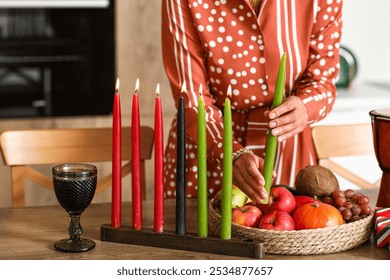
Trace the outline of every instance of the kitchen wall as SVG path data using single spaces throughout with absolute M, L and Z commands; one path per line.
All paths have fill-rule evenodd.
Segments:
M 390 68 L 387 66 L 390 65 L 390 36 L 387 35 L 390 24 L 390 1 L 386 0 L 376 0 L 372 1 L 360 0 L 344 0 L 344 25 L 342 43 L 346 46 L 356 55 L 358 62 L 358 73 L 356 79 L 356 83 L 365 81 L 376 82 L 387 84 L 388 89 L 390 89 Z

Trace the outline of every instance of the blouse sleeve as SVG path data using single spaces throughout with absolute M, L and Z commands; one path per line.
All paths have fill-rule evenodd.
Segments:
M 339 72 L 339 49 L 341 36 L 342 22 L 342 10 L 343 0 L 335 0 L 330 2 L 325 0 L 319 0 L 311 36 L 309 60 L 307 69 L 299 80 L 294 85 L 293 93 L 301 99 L 306 106 L 309 116 L 309 123 L 313 123 L 321 120 L 327 116 L 331 111 L 337 95 L 335 82 Z
M 162 53 L 165 70 L 171 86 L 173 97 L 177 107 L 182 85 L 185 80 L 187 87 L 187 93 L 184 97 L 186 120 L 186 131 L 187 135 L 195 144 L 197 141 L 197 132 L 198 100 L 199 96 L 198 91 L 201 84 L 203 88 L 203 95 L 205 103 L 207 139 L 207 156 L 221 165 L 223 154 L 223 127 L 222 112 L 215 104 L 215 100 L 209 90 L 208 85 L 208 76 L 206 66 L 206 56 L 192 19 L 192 15 L 189 10 L 187 1 L 169 0 L 162 0 Z M 242 146 L 234 139 L 233 147 L 233 151 L 241 150 Z

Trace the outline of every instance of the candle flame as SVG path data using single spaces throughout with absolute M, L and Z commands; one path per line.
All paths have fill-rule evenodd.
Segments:
M 137 78 L 135 88 L 135 93 L 138 93 L 139 91 L 139 86 L 140 88 L 139 83 L 139 78 Z
M 202 96 L 203 98 L 203 85 L 201 84 L 200 83 L 198 92 L 201 98 Z
M 115 92 L 119 92 L 120 81 L 118 77 L 117 79 L 115 88 Z
M 187 92 L 186 87 L 186 81 L 184 81 L 182 85 L 181 92 L 182 95 Z
M 231 98 L 232 94 L 232 92 L 231 85 L 229 85 L 227 92 L 227 98 Z
M 156 92 L 155 93 L 158 98 L 160 95 L 160 84 L 158 83 L 156 87 Z

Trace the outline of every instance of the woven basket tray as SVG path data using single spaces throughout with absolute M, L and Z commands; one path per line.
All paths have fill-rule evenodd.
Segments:
M 345 224 L 338 226 L 316 229 L 304 230 L 282 231 L 259 229 L 242 226 L 232 223 L 232 236 L 243 238 L 255 238 L 265 242 L 265 253 L 283 255 L 303 255 L 326 254 L 344 251 L 355 248 L 361 245 L 370 238 L 371 229 L 373 218 L 373 213 L 367 217 L 355 222 Z M 212 200 L 209 205 L 209 221 L 210 231 L 216 235 L 220 235 L 220 225 L 221 215 L 212 207 Z

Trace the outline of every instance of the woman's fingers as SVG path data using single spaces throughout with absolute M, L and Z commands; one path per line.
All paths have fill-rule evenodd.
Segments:
M 260 167 L 260 159 L 256 156 L 252 154 L 243 154 L 234 162 L 233 175 L 234 180 L 234 184 L 238 186 L 243 192 L 247 194 L 249 198 L 258 203 L 261 203 L 265 199 L 267 194 L 264 188 L 264 179 L 259 169 Z
M 270 119 L 269 126 L 272 130 L 272 135 L 277 136 L 279 141 L 282 141 L 294 136 L 304 130 L 308 122 L 308 115 L 307 110 L 301 99 L 295 96 L 291 96 L 284 101 L 281 105 L 271 111 L 267 112 L 267 115 Z
M 237 186 L 253 201 L 257 203 L 261 203 L 264 199 L 265 197 L 264 192 L 260 189 L 264 189 L 262 187 L 258 186 L 257 185 L 257 189 L 256 189 L 246 181 L 242 174 L 235 175 L 234 184 Z

